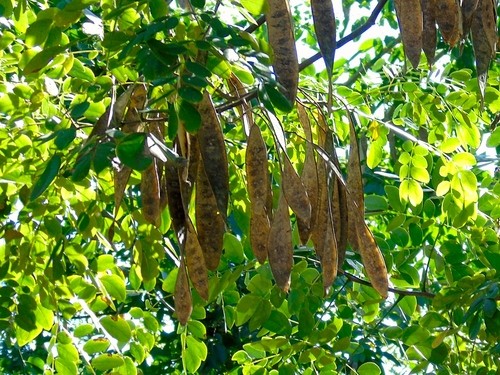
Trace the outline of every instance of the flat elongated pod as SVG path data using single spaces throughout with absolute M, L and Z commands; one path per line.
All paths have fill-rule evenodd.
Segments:
M 181 187 L 181 183 L 177 169 L 169 163 L 166 163 L 164 169 L 164 178 L 167 197 L 167 201 L 173 228 L 178 238 L 179 243 L 182 242 L 185 231 L 186 214 L 183 202 Z
M 434 3 L 435 18 L 444 40 L 447 43 L 452 47 L 459 41 L 462 36 L 462 24 L 461 9 L 458 0 L 432 0 Z
M 359 251 L 367 275 L 373 286 L 383 298 L 387 298 L 388 288 L 388 278 L 386 266 L 381 252 L 371 232 L 367 226 L 364 219 L 364 198 L 362 177 L 359 152 L 357 136 L 356 135 L 353 122 L 350 120 L 350 151 L 348 163 L 347 196 L 348 218 L 348 239 L 351 245 Z
M 193 307 L 191 291 L 187 275 L 186 266 L 182 257 L 179 267 L 174 291 L 174 304 L 175 312 L 179 321 L 182 325 L 186 325 L 191 315 Z
M 292 18 L 288 0 L 268 0 L 269 10 L 266 14 L 266 18 L 268 29 L 268 35 L 269 43 L 273 50 L 273 68 L 278 81 L 284 90 L 284 94 L 291 103 L 295 102 L 298 85 L 299 70 L 297 53 L 294 36 Z
M 324 60 L 328 75 L 331 76 L 335 57 L 336 43 L 336 22 L 332 0 L 311 0 L 311 7 L 316 38 L 318 42 L 323 59 Z
M 346 188 L 336 175 L 333 178 L 333 185 L 331 203 L 332 218 L 335 237 L 337 245 L 338 259 L 338 268 L 342 268 L 345 258 L 348 239 L 348 214 L 347 201 Z M 334 151 L 333 160 L 335 165 L 340 171 L 340 165 L 336 154 Z
M 268 240 L 268 254 L 270 267 L 277 284 L 283 291 L 288 292 L 290 285 L 290 277 L 293 264 L 293 254 L 292 233 L 288 206 L 285 198 L 282 191 L 281 192 L 277 209 L 273 217 Z
M 427 59 L 428 65 L 432 66 L 434 62 L 437 42 L 437 31 L 435 15 L 435 11 L 433 5 L 433 0 L 421 0 L 421 5 L 423 16 L 423 24 L 422 43 L 422 47 Z
M 422 46 L 423 19 L 420 0 L 395 0 L 394 2 L 402 38 L 404 50 L 407 57 L 414 68 L 418 68 Z
M 142 211 L 145 220 L 158 227 L 161 222 L 160 193 L 160 183 L 157 164 L 155 159 L 148 168 L 144 171 L 142 173 L 140 191 L 141 189 Z
M 283 191 L 289 206 L 292 210 L 304 223 L 308 224 L 311 219 L 311 206 L 307 192 L 303 183 L 293 166 L 287 155 L 283 153 L 283 164 L 282 179 Z
M 314 150 L 313 140 L 310 121 L 306 111 L 302 104 L 297 103 L 297 105 L 299 120 L 304 130 L 306 138 L 305 153 L 305 157 L 302 172 L 300 177 L 308 195 L 311 206 L 311 218 L 309 222 L 298 217 L 297 218 L 297 222 L 299 233 L 301 243 L 305 245 L 309 239 L 311 231 L 315 224 L 317 208 L 318 190 L 318 181 L 317 168 Z
M 186 219 L 186 238 L 184 248 L 184 255 L 186 258 L 186 263 L 190 279 L 196 290 L 203 299 L 208 300 L 208 273 L 203 253 L 194 227 L 189 216 Z
M 268 190 L 270 190 L 270 178 L 268 168 L 268 162 L 267 149 L 262 136 L 260 128 L 255 124 L 251 126 L 247 142 L 246 157 L 246 164 L 247 186 L 250 202 L 250 240 L 253 252 L 259 262 L 264 263 L 267 258 L 267 249 L 270 226 L 269 215 L 267 211 L 268 199 Z
M 473 45 L 476 62 L 476 66 L 480 91 L 481 99 L 483 99 L 486 86 L 489 64 L 494 57 L 496 52 L 497 34 L 497 27 L 496 22 L 497 18 L 494 0 L 479 0 L 478 6 L 474 14 L 471 27 Z
M 219 119 L 214 107 L 209 93 L 205 91 L 202 100 L 197 108 L 202 118 L 202 123 L 198 133 L 198 139 L 201 157 L 207 177 L 209 181 L 217 201 L 219 211 L 225 221 L 227 213 L 229 192 L 229 184 L 228 161 L 224 141 L 224 137 Z
M 461 6 L 462 18 L 462 24 L 463 38 L 466 38 L 471 29 L 472 21 L 476 10 L 479 4 L 479 0 L 462 0 Z
M 198 238 L 204 257 L 206 266 L 210 270 L 215 270 L 218 266 L 222 254 L 223 242 L 223 238 L 225 230 L 225 223 L 223 217 L 219 212 L 217 202 L 205 172 L 203 164 L 198 163 L 198 176 L 196 182 L 195 215 Z

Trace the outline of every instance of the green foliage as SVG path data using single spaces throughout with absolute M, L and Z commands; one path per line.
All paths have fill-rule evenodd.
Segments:
M 403 52 L 393 37 L 366 39 L 352 56 L 339 56 L 334 68 L 333 109 L 327 123 L 335 132 L 335 147 L 348 150 L 349 115 L 355 119 L 363 151 L 367 219 L 386 260 L 393 291 L 383 301 L 365 279 L 359 254 L 348 248 L 347 259 L 329 294 L 325 295 L 319 265 L 312 257 L 310 244 L 300 245 L 294 216 L 294 261 L 290 291 L 287 295 L 275 285 L 269 265 L 255 261 L 249 239 L 250 207 L 246 190 L 244 113 L 234 108 L 235 93 L 224 86 L 233 75 L 243 83 L 255 122 L 261 127 L 268 150 L 275 198 L 280 187 L 280 163 L 274 140 L 287 150 L 300 171 L 304 161 L 305 136 L 294 107 L 281 93 L 269 67 L 272 55 L 262 27 L 252 32 L 244 30 L 269 8 L 266 1 L 224 1 L 218 10 L 212 1 L 191 1 L 192 9 L 182 9 L 172 2 L 144 1 L 73 0 L 61 2 L 2 1 L 0 8 L 0 370 L 4 374 L 106 374 L 205 373 L 263 374 L 326 373 L 374 374 L 404 372 L 437 374 L 460 373 L 493 374 L 500 369 L 499 249 L 500 183 L 498 179 L 500 71 L 492 65 L 481 111 L 475 74 L 467 62 L 473 60 L 467 44 L 459 64 L 438 62 L 439 73 L 422 69 L 405 72 Z M 195 135 L 203 122 L 197 107 L 208 89 L 221 116 L 229 162 L 231 198 L 220 266 L 209 274 L 209 300 L 194 294 L 192 316 L 184 328 L 177 323 L 173 299 L 180 251 L 168 209 L 161 213 L 161 226 L 151 225 L 142 215 L 141 175 L 156 159 L 183 164 L 174 141 L 180 128 Z M 147 131 L 125 132 L 127 112 L 117 108 L 118 98 L 134 82 L 147 82 L 148 107 L 133 114 L 143 119 L 168 121 L 167 133 L 154 154 Z M 315 122 L 318 118 L 314 102 L 326 103 L 327 75 L 312 65 L 301 71 L 301 98 Z M 341 38 L 364 20 L 353 19 L 360 8 L 371 8 L 373 1 L 343 1 L 344 12 L 338 11 Z M 296 7 L 296 35 L 300 42 L 317 50 L 308 11 Z M 121 204 L 115 207 L 114 174 L 118 161 L 132 169 Z M 387 5 L 378 23 L 396 30 L 395 16 Z M 107 121 L 106 110 L 118 112 L 108 130 L 100 134 L 96 124 Z M 235 11 L 231 18 L 220 17 L 224 10 Z M 345 152 L 341 152 L 341 169 L 345 172 Z

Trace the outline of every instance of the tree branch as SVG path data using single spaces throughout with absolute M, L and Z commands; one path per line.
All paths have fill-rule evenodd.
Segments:
M 396 294 L 403 296 L 409 296 L 422 297 L 431 299 L 435 297 L 435 294 L 429 292 L 417 290 L 408 290 L 400 289 L 389 287 L 389 291 Z M 372 286 L 372 284 L 366 280 L 360 278 L 356 276 L 344 271 L 339 269 L 338 272 L 343 275 L 348 279 L 353 282 L 355 282 L 363 285 Z
M 388 0 L 379 0 L 376 6 L 367 20 L 364 24 L 356 29 L 348 35 L 338 40 L 336 45 L 336 49 L 340 48 L 349 42 L 358 37 L 374 25 L 377 18 L 383 8 Z M 321 53 L 319 52 L 307 59 L 301 62 L 299 66 L 299 70 L 301 71 L 309 66 L 321 58 Z

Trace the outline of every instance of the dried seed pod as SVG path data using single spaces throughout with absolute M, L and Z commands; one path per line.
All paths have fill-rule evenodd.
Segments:
M 160 226 L 161 221 L 160 198 L 160 185 L 156 160 L 154 160 L 148 168 L 142 172 L 140 191 L 141 191 L 142 211 L 144 218 L 150 223 L 158 227 Z
M 336 46 L 336 23 L 333 5 L 331 0 L 311 0 L 311 7 L 315 32 L 316 36 L 322 56 L 325 62 L 327 73 L 330 77 L 332 75 Z
M 145 84 L 135 84 L 133 88 L 125 115 L 122 120 L 120 120 L 116 111 L 119 108 L 115 108 L 114 118 L 123 122 L 122 131 L 126 133 L 132 133 L 137 132 L 142 122 L 140 112 L 144 109 L 147 98 L 147 90 Z
M 422 47 L 423 17 L 420 0 L 395 0 L 395 7 L 401 33 L 405 54 L 414 68 L 417 68 L 419 64 Z
M 203 165 L 199 162 L 198 167 L 198 177 L 196 183 L 196 191 L 195 210 L 196 224 L 199 242 L 202 249 L 206 265 L 209 270 L 215 270 L 218 266 L 222 254 L 223 242 L 223 238 L 225 230 L 225 222 L 218 210 L 217 202 L 205 172 Z
M 383 298 L 387 298 L 388 294 L 388 277 L 387 270 L 383 256 L 371 232 L 358 211 L 355 214 L 358 231 L 359 243 L 360 245 L 359 250 L 366 273 L 373 287 Z
M 299 233 L 301 243 L 305 245 L 309 239 L 311 232 L 311 228 L 314 227 L 315 223 L 317 209 L 318 189 L 318 178 L 311 127 L 309 118 L 302 104 L 297 103 L 297 105 L 299 120 L 304 130 L 306 138 L 305 155 L 304 163 L 301 175 L 301 179 L 308 195 L 311 206 L 311 218 L 309 222 L 303 220 L 298 217 L 297 222 Z
M 178 238 L 179 243 L 182 243 L 185 230 L 186 214 L 185 208 L 183 202 L 181 187 L 181 183 L 177 169 L 172 165 L 166 162 L 164 170 L 164 174 L 168 205 L 173 228 Z
M 122 164 L 120 164 L 114 167 L 114 194 L 115 212 L 115 216 L 118 211 L 123 198 L 126 187 L 132 172 L 132 169 Z
M 462 18 L 462 22 L 463 38 L 465 39 L 471 30 L 471 26 L 474 15 L 479 3 L 479 0 L 462 0 L 461 7 Z
M 179 321 L 182 325 L 186 325 L 191 315 L 193 307 L 191 291 L 187 275 L 185 263 L 183 258 L 181 258 L 176 281 L 174 293 L 174 302 L 175 312 Z
M 290 285 L 290 277 L 293 264 L 293 254 L 292 233 L 288 207 L 283 192 L 281 192 L 277 209 L 273 217 L 268 240 L 268 254 L 270 267 L 277 284 L 283 291 L 288 292 Z
M 435 3 L 433 5 L 435 12 L 435 16 L 437 24 L 445 42 L 453 48 L 462 36 L 462 22 L 460 6 L 458 0 L 431 0 Z
M 387 298 L 388 288 L 388 279 L 386 265 L 380 250 L 371 232 L 364 221 L 364 196 L 358 142 L 353 123 L 354 122 L 350 121 L 350 152 L 348 162 L 347 196 L 348 218 L 348 239 L 352 247 L 357 249 L 360 253 L 365 270 L 373 286 L 383 298 Z
M 337 242 L 338 262 L 338 268 L 342 268 L 345 258 L 348 239 L 348 212 L 347 203 L 346 188 L 336 175 L 333 178 L 333 189 L 331 202 L 331 206 L 333 225 L 335 236 Z M 340 171 L 340 165 L 335 151 L 333 154 L 333 162 Z
M 203 164 L 209 181 L 217 201 L 220 212 L 225 221 L 227 213 L 229 193 L 229 177 L 227 156 L 224 141 L 224 137 L 218 116 L 214 107 L 209 93 L 205 90 L 203 98 L 199 105 L 198 109 L 202 119 L 202 124 L 198 132 L 198 140 Z
M 426 56 L 429 67 L 433 65 L 435 57 L 436 46 L 437 42 L 437 31 L 435 15 L 435 10 L 433 6 L 433 0 L 421 0 L 421 5 L 423 16 L 422 48 Z
M 338 255 L 337 242 L 333 227 L 332 217 L 328 200 L 327 203 L 326 211 L 327 221 L 324 236 L 323 249 L 321 250 L 322 256 L 320 260 L 322 269 L 323 281 L 323 285 L 325 290 L 325 294 L 327 294 L 337 275 L 338 267 Z
M 311 217 L 311 205 L 305 188 L 301 179 L 293 167 L 287 155 L 283 153 L 283 164 L 282 179 L 283 191 L 288 204 L 294 213 L 307 225 L 310 223 Z
M 269 10 L 266 14 L 266 18 L 268 30 L 268 38 L 274 54 L 273 59 L 273 68 L 278 81 L 285 91 L 285 95 L 291 103 L 295 102 L 298 85 L 299 70 L 298 61 L 293 29 L 292 17 L 289 6 L 288 0 L 268 0 Z
M 347 191 L 348 223 L 348 241 L 352 248 L 356 250 L 360 248 L 357 232 L 358 230 L 353 215 L 350 215 L 355 211 L 360 212 L 364 218 L 364 197 L 362 176 L 358 140 L 352 121 L 350 121 L 350 149 L 348 162 Z
M 190 280 L 196 290 L 203 299 L 207 300 L 209 295 L 208 286 L 208 273 L 202 249 L 198 240 L 197 234 L 189 216 L 186 219 L 186 238 L 184 248 L 184 254 L 186 258 L 186 262 Z
M 471 28 L 473 45 L 476 62 L 476 66 L 481 97 L 481 103 L 483 100 L 487 81 L 488 69 L 491 61 L 494 57 L 496 52 L 497 34 L 497 29 L 496 20 L 497 18 L 495 5 L 493 0 L 479 0 L 479 3 L 473 18 Z
M 245 97 L 248 93 L 248 91 L 242 83 L 234 73 L 232 73 L 228 81 L 227 81 L 230 88 L 230 94 L 241 99 L 241 104 L 236 107 L 236 111 L 237 110 L 242 119 L 244 129 L 247 136 L 249 135 L 252 126 L 254 122 L 251 107 Z
M 247 185 L 250 203 L 250 240 L 254 254 L 260 263 L 264 263 L 267 257 L 267 243 L 270 227 L 269 216 L 267 212 L 268 196 L 268 192 L 271 188 L 268 167 L 267 149 L 262 136 L 260 128 L 255 124 L 251 126 L 247 142 L 246 157 L 246 163 Z

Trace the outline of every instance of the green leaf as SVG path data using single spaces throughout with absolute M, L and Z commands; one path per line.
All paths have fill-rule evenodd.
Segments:
M 166 16 L 168 13 L 168 8 L 167 3 L 163 0 L 148 0 L 148 4 L 150 9 L 151 14 L 155 20 L 156 19 Z
M 223 249 L 225 250 L 224 255 L 230 262 L 237 264 L 242 264 L 245 258 L 243 250 L 243 246 L 240 240 L 234 235 L 230 233 L 226 232 L 223 238 Z
M 73 333 L 75 337 L 81 338 L 82 337 L 87 336 L 93 333 L 95 328 L 94 327 L 92 324 L 82 324 L 80 325 L 74 329 Z
M 52 60 L 66 49 L 66 47 L 62 47 L 56 46 L 58 47 L 50 47 L 43 50 L 35 55 L 25 66 L 23 71 L 25 75 L 27 75 L 38 72 L 44 68 L 46 68 Z
M 83 349 L 86 353 L 90 355 L 104 352 L 109 348 L 110 344 L 109 340 L 105 338 L 94 338 L 85 342 L 84 346 L 83 344 Z
M 397 211 L 402 212 L 404 208 L 400 198 L 399 188 L 395 186 L 390 185 L 386 185 L 384 188 L 385 191 L 390 205 L 393 209 Z
M 189 373 L 195 373 L 200 366 L 202 361 L 206 359 L 208 352 L 207 348 L 204 342 L 199 341 L 195 338 L 191 336 L 187 336 L 186 339 L 187 347 L 183 354 L 184 359 L 186 368 Z
M 292 327 L 288 318 L 284 314 L 277 310 L 273 310 L 269 318 L 263 325 L 263 327 L 274 333 L 281 335 L 289 335 L 292 331 Z
M 386 200 L 384 197 L 376 195 L 367 195 L 365 199 L 365 207 L 367 211 L 385 211 L 388 209 L 388 205 Z
M 400 197 L 402 201 L 409 201 L 413 206 L 417 206 L 422 202 L 423 198 L 423 191 L 420 185 L 416 181 L 408 179 L 405 179 L 400 186 Z
M 265 89 L 268 96 L 271 102 L 275 108 L 281 111 L 286 113 L 290 112 L 293 108 L 293 104 L 289 102 L 287 98 L 278 90 L 276 86 L 269 84 L 265 84 Z
M 90 169 L 92 158 L 92 154 L 88 153 L 77 159 L 73 172 L 71 176 L 72 181 L 77 182 L 83 180 L 88 174 Z
M 185 100 L 181 100 L 179 107 L 178 114 L 179 118 L 182 122 L 185 128 L 188 132 L 193 133 L 197 132 L 201 125 L 202 120 L 200 115 L 197 109 L 192 104 Z
M 55 363 L 55 367 L 57 371 L 58 374 L 65 375 L 74 375 L 78 374 L 78 370 L 75 362 L 62 358 L 56 358 Z
M 111 274 L 113 275 L 104 275 L 100 277 L 100 281 L 101 281 L 104 287 L 111 297 L 115 298 L 117 301 L 121 302 L 125 301 L 126 297 L 126 290 L 125 283 L 123 279 L 117 275 Z
M 267 0 L 241 0 L 240 2 L 249 12 L 255 16 L 257 16 L 266 13 L 269 8 L 269 6 Z
M 181 86 L 178 91 L 179 95 L 182 99 L 187 101 L 191 103 L 196 103 L 200 102 L 203 98 L 203 94 L 198 90 L 194 88 L 187 86 Z
M 120 316 L 104 316 L 100 321 L 101 324 L 111 336 L 119 341 L 125 343 L 131 340 L 132 334 L 131 329 L 129 325 L 126 320 L 125 320 Z
M 150 156 L 146 156 L 145 149 L 146 133 L 134 133 L 128 135 L 121 140 L 116 147 L 116 153 L 121 162 L 122 162 L 127 166 L 140 171 L 147 169 L 153 160 Z
M 41 196 L 50 185 L 54 179 L 57 175 L 61 165 L 61 155 L 56 154 L 49 160 L 44 171 L 35 184 L 33 188 L 30 196 L 30 200 L 34 200 Z
M 91 360 L 91 365 L 97 370 L 101 371 L 105 371 L 113 369 L 121 366 L 125 364 L 123 357 L 118 354 L 103 354 Z
M 76 128 L 72 126 L 70 128 L 66 129 L 62 129 L 58 131 L 55 139 L 54 143 L 59 150 L 63 150 L 67 148 L 75 138 L 76 136 Z
M 211 71 L 204 66 L 196 62 L 188 61 L 185 64 L 187 69 L 191 72 L 197 76 L 205 78 L 210 78 L 212 75 Z
M 498 147 L 500 144 L 500 126 L 497 126 L 493 132 L 492 132 L 488 138 L 486 145 L 489 147 Z
M 430 334 L 428 330 L 422 327 L 413 325 L 405 329 L 403 334 L 402 337 L 403 342 L 408 346 L 417 344 L 423 342 L 428 338 L 430 337 Z
M 461 152 L 452 156 L 452 160 L 459 166 L 463 168 L 470 167 L 476 165 L 476 160 L 475 156 L 470 153 L 466 152 Z
M 444 141 L 443 142 L 439 147 L 440 150 L 445 153 L 451 153 L 455 151 L 459 146 L 460 148 L 460 141 L 456 138 L 449 138 Z
M 357 369 L 357 373 L 360 375 L 380 375 L 382 372 L 378 365 L 376 363 L 372 362 L 365 362 Z

